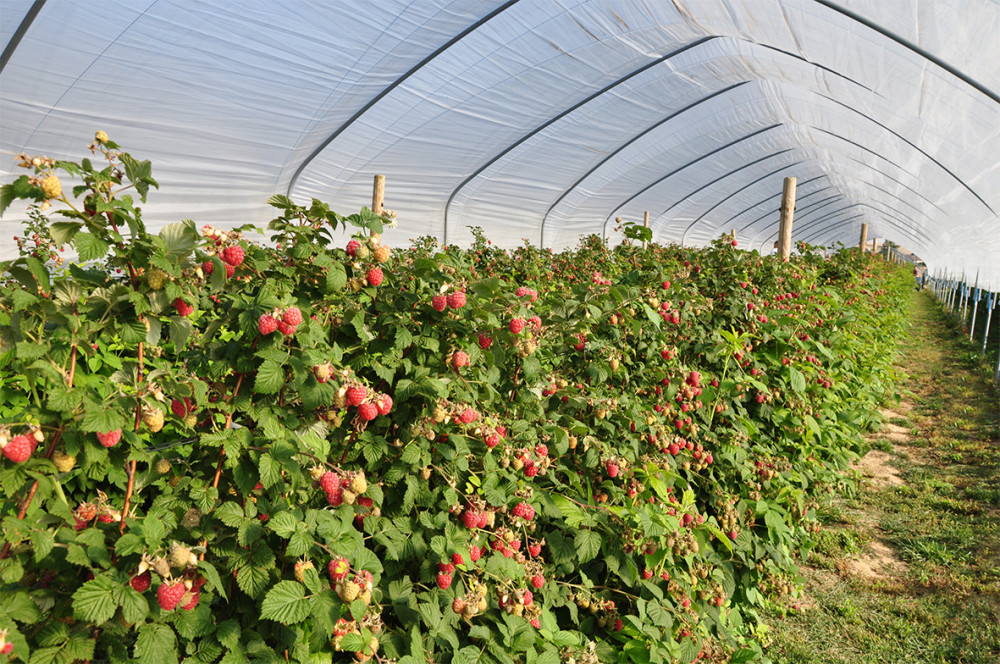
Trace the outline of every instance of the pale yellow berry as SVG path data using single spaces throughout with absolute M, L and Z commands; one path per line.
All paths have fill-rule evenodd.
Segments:
M 62 194 L 62 187 L 61 182 L 58 177 L 54 175 L 50 175 L 40 182 L 40 187 L 47 199 L 59 198 Z

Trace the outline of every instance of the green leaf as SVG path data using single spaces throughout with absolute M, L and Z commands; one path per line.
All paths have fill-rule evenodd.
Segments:
M 575 537 L 575 544 L 578 558 L 580 563 L 584 563 L 589 561 L 596 557 L 600 552 L 601 548 L 601 538 L 599 534 L 590 530 L 579 530 Z
M 107 253 L 110 245 L 91 233 L 77 233 L 74 238 L 74 243 L 78 251 L 79 259 L 84 262 L 96 260 L 104 257 Z
M 310 615 L 312 606 L 311 598 L 305 598 L 305 587 L 297 581 L 286 580 L 278 583 L 266 594 L 261 606 L 261 617 L 267 619 L 276 621 L 286 625 L 303 621 Z
M 206 561 L 200 561 L 198 567 L 213 589 L 221 595 L 223 599 L 228 599 L 226 592 L 219 575 L 217 571 L 213 565 Z
M 259 463 L 260 482 L 265 488 L 269 488 L 281 480 L 281 464 L 277 461 L 269 454 L 266 453 L 261 455 Z
M 60 221 L 51 223 L 49 227 L 50 235 L 57 246 L 60 246 L 70 242 L 83 226 L 81 222 Z
M 128 623 L 134 624 L 143 620 L 149 612 L 149 607 L 148 600 L 140 593 L 130 586 L 124 586 L 119 597 L 121 606 L 122 618 Z
M 105 623 L 113 617 L 118 605 L 115 599 L 116 591 L 121 589 L 108 576 L 101 576 L 85 583 L 74 593 L 72 605 L 74 616 L 81 620 L 99 625 Z
M 176 635 L 170 626 L 162 624 L 144 624 L 139 628 L 134 649 L 134 656 L 139 664 L 174 664 L 178 661 L 176 649 Z
M 192 331 L 192 324 L 189 318 L 177 316 L 170 317 L 170 339 L 174 346 L 175 353 L 179 353 L 183 349 Z
M 285 381 L 285 372 L 282 366 L 270 360 L 266 360 L 261 365 L 259 369 L 255 380 L 254 391 L 259 394 L 275 394 L 280 390 Z
M 299 522 L 289 511 L 274 513 L 268 522 L 267 527 L 281 537 L 287 540 L 295 531 Z
M 806 385 L 806 381 L 804 375 L 798 370 L 793 367 L 789 367 L 790 377 L 790 383 L 791 387 L 796 393 L 800 394 L 805 391 Z
M 168 255 L 172 255 L 178 257 L 186 257 L 190 255 L 195 248 L 199 239 L 197 231 L 190 225 L 183 223 L 172 223 L 163 227 L 158 235 L 163 241 Z

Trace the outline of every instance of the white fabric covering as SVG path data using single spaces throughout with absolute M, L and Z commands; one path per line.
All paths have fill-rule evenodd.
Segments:
M 386 174 L 386 207 L 398 211 L 401 226 L 385 236 L 394 245 L 427 233 L 461 245 L 472 239 L 468 226 L 483 226 L 495 243 L 509 248 L 526 240 L 556 248 L 574 245 L 585 232 L 614 236 L 615 216 L 638 222 L 648 209 L 656 240 L 700 245 L 735 227 L 742 246 L 767 251 L 776 237 L 782 178 L 798 177 L 798 199 L 793 238 L 817 244 L 856 244 L 860 223 L 869 222 L 869 236 L 896 241 L 937 268 L 979 277 L 980 286 L 1000 290 L 1000 5 L 994 0 L 461 0 L 376 1 L 68 0 L 0 0 L 0 43 L 8 47 L 32 6 L 42 6 L 0 72 L 0 177 L 5 183 L 23 172 L 13 161 L 20 151 L 78 160 L 98 128 L 138 157 L 151 159 L 162 190 L 152 192 L 143 213 L 151 229 L 185 217 L 223 227 L 249 222 L 262 225 L 274 215 L 264 202 L 272 193 L 287 193 L 300 202 L 319 197 L 344 214 L 370 204 L 373 174 Z M 23 208 L 13 207 L 0 220 L 0 258 L 11 258 Z

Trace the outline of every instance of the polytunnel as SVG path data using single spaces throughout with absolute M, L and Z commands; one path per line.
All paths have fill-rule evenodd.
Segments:
M 825 245 L 858 243 L 859 228 L 914 251 L 935 274 L 961 275 L 992 291 L 1000 285 L 1000 6 L 994 0 L 656 0 L 466 0 L 291 2 L 3 0 L 0 4 L 0 149 L 4 182 L 19 176 L 15 156 L 22 152 L 74 158 L 99 128 L 137 156 L 150 159 L 161 186 L 143 210 L 151 229 L 185 218 L 222 227 L 271 219 L 268 197 L 279 192 L 301 202 L 317 197 L 348 213 L 370 202 L 372 175 L 386 175 L 386 203 L 402 221 L 388 241 L 432 235 L 447 243 L 467 243 L 478 225 L 501 247 L 529 243 L 556 248 L 574 245 L 584 233 L 614 238 L 615 219 L 641 220 L 648 211 L 655 241 L 702 245 L 734 229 L 743 247 L 768 250 L 777 236 L 783 177 L 799 180 L 793 240 Z M 20 222 L 15 205 L 0 221 L 0 252 L 10 259 Z

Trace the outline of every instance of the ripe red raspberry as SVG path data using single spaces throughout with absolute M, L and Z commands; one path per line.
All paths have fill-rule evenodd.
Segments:
M 269 315 L 265 314 L 260 316 L 258 323 L 258 329 L 260 334 L 264 336 L 269 335 L 278 329 L 278 320 Z
M 206 261 L 202 264 L 202 269 L 205 275 L 211 275 L 214 270 L 214 262 L 210 260 Z
M 177 581 L 172 584 L 164 583 L 157 589 L 157 597 L 160 608 L 165 611 L 173 610 L 184 596 L 186 589 L 182 581 Z
M 346 394 L 347 404 L 351 406 L 357 406 L 361 404 L 367 396 L 368 392 L 367 388 L 363 386 L 356 385 L 348 387 Z
M 463 523 L 467 529 L 474 529 L 478 527 L 479 517 L 479 513 L 468 509 L 463 513 Z
M 619 472 L 619 466 L 609 460 L 606 464 L 606 469 L 609 477 L 614 478 L 618 476 Z
M 467 408 L 466 410 L 462 412 L 459 416 L 459 421 L 464 424 L 468 424 L 473 422 L 478 419 L 479 415 L 478 412 L 471 408 Z
M 144 592 L 151 586 L 151 573 L 147 569 L 144 573 L 133 576 L 130 580 L 130 585 L 138 592 Z
M 531 293 L 529 288 L 521 286 L 515 291 L 515 295 L 520 298 Z
M 458 553 L 452 553 L 452 562 L 455 566 L 464 565 L 464 558 Z
M 367 274 L 367 279 L 369 283 L 373 286 L 379 286 L 383 282 L 384 276 L 383 271 L 378 267 L 374 267 L 369 270 Z
M 392 409 L 393 401 L 391 397 L 387 394 L 382 394 L 376 401 L 377 410 L 380 415 L 388 415 Z
M 486 436 L 484 440 L 487 447 L 492 449 L 498 445 L 500 441 L 500 436 L 496 433 L 491 433 Z
M 319 484 L 321 488 L 325 493 L 329 493 L 336 488 L 339 488 L 340 478 L 335 473 L 327 471 L 319 478 Z
M 241 245 L 234 245 L 224 248 L 221 254 L 221 257 L 224 262 L 234 267 L 239 266 L 244 261 L 245 253 Z
M 303 320 L 301 312 L 298 308 L 293 306 L 285 310 L 282 317 L 283 322 L 293 327 L 299 325 Z
M 534 462 L 530 462 L 525 464 L 523 471 L 525 476 L 530 478 L 536 476 L 538 473 L 538 467 Z
M 544 576 L 540 574 L 536 574 L 531 577 L 530 582 L 532 586 L 536 589 L 541 589 L 545 582 Z
M 350 572 L 350 566 L 349 561 L 345 558 L 340 556 L 332 559 L 328 565 L 328 573 L 333 581 L 341 581 L 347 578 L 347 577 Z
M 339 484 L 325 494 L 329 505 L 336 507 L 340 506 L 343 502 L 343 489 Z
M 452 574 L 454 571 L 454 565 L 449 562 L 440 562 L 438 565 L 438 570 L 440 574 Z
M 525 590 L 523 595 L 522 604 L 526 607 L 533 605 L 533 594 L 531 590 Z
M 378 409 L 373 403 L 363 403 L 358 406 L 359 415 L 361 420 L 366 422 L 375 419 L 378 415 Z
M 436 578 L 437 585 L 442 589 L 446 589 L 450 587 L 453 578 L 451 574 L 438 574 Z
M 492 337 L 484 333 L 478 333 L 478 342 L 481 349 L 488 349 L 492 345 L 493 341 Z
M 644 579 L 648 579 L 652 578 L 653 574 L 652 570 L 647 568 L 642 571 L 642 578 Z
M 575 350 L 580 351 L 584 350 L 586 341 L 585 335 L 581 333 L 577 333 L 578 343 L 574 347 Z
M 189 316 L 193 311 L 194 307 L 186 302 L 181 298 L 177 298 L 174 303 L 175 308 L 179 316 L 185 317 Z
M 470 545 L 469 548 L 470 558 L 472 562 L 476 562 L 481 558 L 482 554 L 482 548 L 477 545 Z
M 540 619 L 536 617 L 529 619 L 529 624 L 536 629 L 540 629 Z
M 292 336 L 295 332 L 296 326 L 287 324 L 282 319 L 277 322 L 277 328 L 279 332 L 283 335 L 288 336 Z
M 616 619 L 615 623 L 614 624 L 614 631 L 621 631 L 623 628 L 623 623 L 621 619 Z
M 447 303 L 450 308 L 457 309 L 464 307 L 467 301 L 465 293 L 458 291 L 447 296 Z
M 514 334 L 518 334 L 524 329 L 525 325 L 525 320 L 521 318 L 515 318 L 510 321 L 509 326 L 510 331 Z
M 120 428 L 113 431 L 102 433 L 98 432 L 96 435 L 101 445 L 107 448 L 113 447 L 121 440 L 122 431 Z
M 235 267 L 228 263 L 224 263 L 225 273 L 226 271 L 226 277 L 229 278 L 233 277 L 235 273 Z
M 528 321 L 532 327 L 532 328 L 537 329 L 541 328 L 542 323 L 541 318 L 537 315 L 531 317 Z
M 464 599 L 459 597 L 454 599 L 452 605 L 452 609 L 455 614 L 461 615 L 466 609 L 467 603 Z
M 452 366 L 456 371 L 462 367 L 469 365 L 469 358 L 467 354 L 463 351 L 456 351 L 452 358 Z
M 28 436 L 22 435 L 13 437 L 2 450 L 5 457 L 15 463 L 21 463 L 27 460 L 34 451 L 36 444 L 33 439 Z
M 432 306 L 436 311 L 441 312 L 447 307 L 447 300 L 446 296 L 442 295 L 434 295 L 432 298 Z
M 529 521 L 532 519 L 535 513 L 531 505 L 524 502 L 520 502 L 513 508 L 512 512 L 514 516 Z
M 486 528 L 489 522 L 489 517 L 486 511 L 479 513 L 479 517 L 478 528 L 482 529 Z
M 360 242 L 353 239 L 348 242 L 346 246 L 346 252 L 349 256 L 354 257 L 356 256 L 358 250 L 361 246 Z
M 535 557 L 539 556 L 541 551 L 542 546 L 541 543 L 534 543 L 528 545 L 527 549 L 530 556 Z

